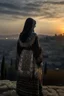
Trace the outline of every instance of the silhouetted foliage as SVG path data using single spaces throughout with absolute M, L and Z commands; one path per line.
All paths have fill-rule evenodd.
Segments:
M 12 60 L 11 58 L 11 62 L 9 67 L 8 70 L 7 76 L 8 80 L 12 80 L 13 76 L 13 69 Z
M 11 60 L 11 67 L 13 63 L 12 57 Z
M 16 71 L 15 67 L 13 63 L 13 60 L 11 58 L 11 63 L 8 69 L 7 78 L 7 79 L 12 81 L 16 80 Z
M 4 79 L 7 79 L 7 69 L 5 67 Z
M 16 71 L 18 68 L 18 64 L 19 60 L 18 57 L 16 57 L 15 62 L 15 67 Z
M 47 72 L 47 62 L 45 62 L 44 69 L 44 74 L 48 73 Z
M 5 56 L 3 55 L 1 66 L 1 80 L 5 79 L 6 78 L 5 73 L 6 75 L 5 70 Z
M 15 68 L 17 71 L 17 60 L 15 60 Z

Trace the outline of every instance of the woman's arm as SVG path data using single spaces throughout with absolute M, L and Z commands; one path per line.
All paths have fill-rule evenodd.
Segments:
M 42 50 L 42 49 L 39 44 L 38 37 L 36 35 L 35 41 L 32 47 L 33 49 L 34 56 L 36 60 L 37 65 L 40 66 L 43 59 Z
M 19 43 L 19 41 L 18 39 L 17 46 L 17 54 L 20 58 L 20 56 L 22 49 L 22 48 Z
M 17 42 L 16 53 L 16 69 L 18 68 L 19 58 L 20 60 L 20 55 L 22 51 L 22 48 L 19 43 L 19 39 Z

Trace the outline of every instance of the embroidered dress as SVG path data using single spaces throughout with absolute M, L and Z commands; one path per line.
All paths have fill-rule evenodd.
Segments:
M 36 53 L 33 52 L 33 48 L 32 47 L 35 41 L 36 35 L 35 33 L 32 33 L 30 37 L 27 39 L 25 43 L 23 43 L 19 38 L 18 42 L 20 46 L 21 48 L 22 46 L 22 51 L 19 57 L 19 55 L 17 56 L 18 58 L 18 69 L 17 80 L 16 93 L 17 91 L 18 95 L 23 96 L 39 96 L 39 80 L 37 74 L 37 66 L 36 62 L 38 61 L 39 63 L 39 59 L 41 56 L 40 55 L 42 54 L 39 54 L 39 56 L 36 60 L 37 55 L 35 58 L 34 54 Z

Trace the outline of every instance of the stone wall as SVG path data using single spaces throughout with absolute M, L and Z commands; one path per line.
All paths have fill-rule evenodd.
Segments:
M 15 89 L 16 91 L 16 82 L 14 81 L 4 80 L 0 80 L 0 96 L 19 96 L 17 95 Z M 43 92 L 44 96 L 64 96 L 64 86 L 43 86 Z

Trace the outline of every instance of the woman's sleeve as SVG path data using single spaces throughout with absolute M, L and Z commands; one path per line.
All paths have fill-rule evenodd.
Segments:
M 21 32 L 20 34 L 17 42 L 17 54 L 20 58 L 20 55 L 22 51 L 23 48 L 22 47 L 20 44 L 21 38 L 20 40 L 21 36 Z
M 22 49 L 22 48 L 19 43 L 19 41 L 18 39 L 17 46 L 17 54 L 20 58 L 20 56 Z
M 35 41 L 33 45 L 33 51 L 36 62 L 39 67 L 43 59 L 42 49 L 39 44 L 38 37 L 36 35 Z
M 20 55 L 22 51 L 22 48 L 19 43 L 19 39 L 17 42 L 16 53 L 16 69 L 18 67 L 19 59 L 20 59 Z

